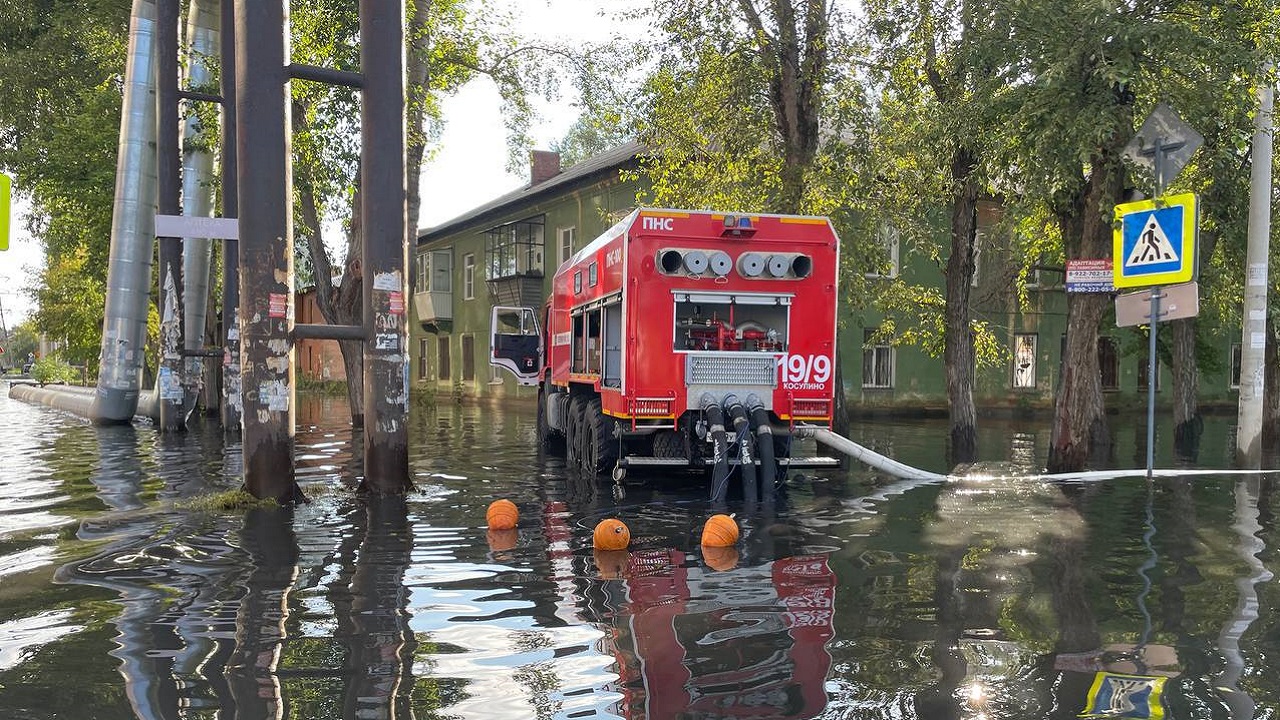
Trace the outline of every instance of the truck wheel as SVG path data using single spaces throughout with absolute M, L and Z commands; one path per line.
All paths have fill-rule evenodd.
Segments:
M 540 387 L 538 395 L 537 416 L 537 435 L 538 445 L 541 451 L 557 454 L 563 454 L 565 448 L 563 443 L 564 439 L 563 434 L 550 426 L 547 417 L 547 403 L 551 400 L 544 387 Z
M 611 470 L 618 458 L 618 439 L 612 435 L 612 420 L 603 414 L 599 397 L 584 402 L 585 415 L 583 424 L 584 472 L 599 474 Z
M 571 397 L 568 404 L 568 410 L 566 420 L 565 442 L 566 448 L 566 464 L 570 467 L 579 467 L 581 462 L 580 441 L 580 430 L 581 400 L 576 397 Z

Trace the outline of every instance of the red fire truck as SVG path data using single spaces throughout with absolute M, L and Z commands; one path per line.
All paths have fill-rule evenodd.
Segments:
M 563 445 L 570 465 L 595 473 L 641 466 L 713 467 L 713 488 L 739 466 L 754 484 L 757 465 L 762 469 L 766 494 L 777 467 L 829 467 L 840 463 L 832 457 L 789 457 L 789 429 L 797 422 L 829 426 L 833 414 L 839 241 L 828 219 L 821 217 L 729 213 L 645 208 L 636 210 L 567 260 L 554 274 L 551 296 L 539 315 L 533 308 L 494 308 L 492 364 L 511 370 L 523 384 L 539 386 L 538 440 L 551 450 Z

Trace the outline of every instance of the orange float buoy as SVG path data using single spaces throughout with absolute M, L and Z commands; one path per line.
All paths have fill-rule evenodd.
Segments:
M 701 545 L 709 547 L 729 547 L 735 545 L 739 538 L 739 528 L 731 515 L 717 514 L 708 518 L 702 533 Z
M 509 530 L 516 527 L 519 515 L 517 507 L 508 499 L 499 499 L 492 502 L 489 506 L 486 513 L 486 520 L 488 528 L 492 530 Z
M 614 518 L 608 518 L 599 522 L 594 530 L 593 541 L 593 548 L 601 550 L 622 550 L 628 547 L 630 540 L 629 528 L 621 521 Z
M 704 545 L 702 549 L 703 560 L 709 568 L 719 571 L 725 571 L 730 570 L 737 566 L 739 559 L 739 554 L 737 548 L 733 546 L 723 547 Z

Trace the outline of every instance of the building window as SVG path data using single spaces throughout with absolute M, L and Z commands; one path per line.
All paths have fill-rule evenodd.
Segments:
M 463 284 L 464 300 L 470 300 L 475 298 L 474 293 L 475 283 L 474 278 L 475 272 L 475 256 L 472 254 L 466 254 L 463 258 Z
M 588 283 L 589 287 L 596 287 L 598 280 L 598 268 L 596 262 L 592 262 L 589 266 L 588 270 L 589 272 Z
M 452 250 L 436 250 L 431 252 L 430 271 L 430 283 L 429 290 L 435 292 L 448 293 L 452 292 Z
M 1014 334 L 1013 353 L 1014 360 L 1012 385 L 1016 389 L 1035 389 L 1037 370 L 1036 364 L 1038 335 L 1034 334 Z
M 1112 337 L 1099 337 L 1098 344 L 1098 360 L 1101 377 L 1101 386 L 1104 391 L 1114 391 L 1119 390 L 1119 365 L 1116 344 Z
M 418 375 L 418 379 L 423 380 L 428 379 L 428 373 L 429 343 L 427 338 L 420 338 L 419 356 Z
M 450 344 L 448 336 L 444 336 L 437 339 L 437 379 L 446 381 L 451 380 L 450 353 Z
M 416 269 L 414 287 L 414 292 L 425 292 L 429 290 L 430 260 L 430 255 L 424 252 L 416 255 L 415 261 Z
M 1137 384 L 1139 389 L 1143 391 L 1148 391 L 1149 358 L 1144 357 L 1139 359 L 1137 371 Z M 1158 362 L 1157 360 L 1156 375 L 1156 386 L 1155 388 L 1157 392 L 1161 390 L 1161 381 Z
M 873 340 L 878 328 L 864 328 L 863 362 L 863 380 L 862 384 L 864 388 L 893 388 L 893 348 L 886 344 L 873 344 Z
M 1239 343 L 1232 343 L 1230 353 L 1230 388 L 1237 389 L 1240 387 L 1240 383 L 1242 363 L 1242 345 Z
M 570 227 L 568 228 L 559 228 L 557 232 L 558 254 L 557 258 L 558 262 L 558 266 L 563 264 L 570 259 L 576 246 L 576 227 Z
M 493 280 L 526 275 L 541 277 L 543 270 L 544 233 L 544 216 L 539 216 L 489 229 L 486 233 L 486 254 L 487 280 Z
M 418 293 L 427 292 L 451 292 L 452 270 L 452 250 L 436 250 L 416 255 L 416 281 L 414 291 Z
M 887 279 L 896 278 L 899 274 L 900 230 L 884 224 L 877 233 L 877 240 L 884 253 L 884 259 L 881 265 L 875 271 L 864 274 L 867 279 Z
M 461 336 L 462 355 L 462 381 L 474 381 L 475 377 L 475 365 L 474 336 L 469 334 L 465 334 Z

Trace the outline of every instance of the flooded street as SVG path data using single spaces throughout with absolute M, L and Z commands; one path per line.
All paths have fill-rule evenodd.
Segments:
M 0 456 L 0 719 L 87 719 L 556 718 L 1074 718 L 1089 712 L 1117 717 L 1280 718 L 1280 605 L 1276 475 L 1205 474 L 1068 483 L 1009 478 L 1039 471 L 1047 454 L 1048 427 L 1025 421 L 989 421 L 980 430 L 980 466 L 942 484 L 901 483 L 860 468 L 792 476 L 773 514 L 739 515 L 744 539 L 727 552 L 702 549 L 697 539 L 710 510 L 704 481 L 681 476 L 628 477 L 626 485 L 571 477 L 560 459 L 535 453 L 533 406 L 446 406 L 414 410 L 409 442 L 416 489 L 404 499 L 361 501 L 352 493 L 360 472 L 344 398 L 303 397 L 298 413 L 297 478 L 312 502 L 294 509 L 211 512 L 198 499 L 239 486 L 239 447 L 225 447 L 216 420 L 163 440 L 148 427 L 98 428 L 65 413 L 1 397 L 5 450 Z M 945 474 L 945 421 L 859 423 L 853 439 L 910 465 Z M 1209 418 L 1195 468 L 1229 469 L 1233 452 L 1232 418 Z M 1144 466 L 1144 421 L 1113 419 L 1115 468 Z M 621 517 L 634 537 L 629 551 L 593 553 L 590 530 L 604 517 Z M 514 500 L 522 515 L 515 533 L 487 533 L 484 508 L 498 496 Z M 1178 467 L 1162 442 L 1156 466 Z

